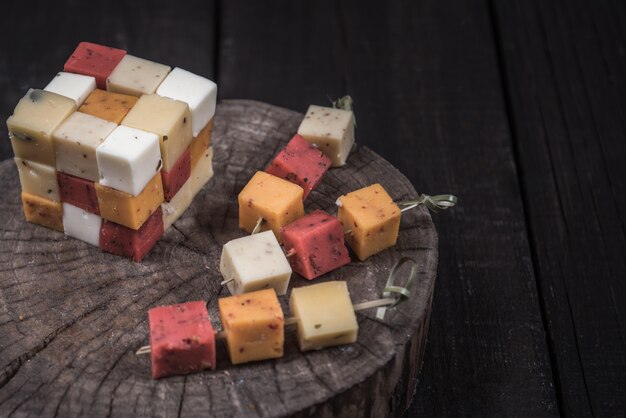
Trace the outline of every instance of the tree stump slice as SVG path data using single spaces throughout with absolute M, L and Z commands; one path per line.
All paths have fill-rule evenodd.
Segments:
M 219 327 L 217 298 L 229 295 L 227 289 L 220 286 L 219 260 L 223 243 L 244 235 L 238 228 L 237 195 L 256 170 L 263 170 L 296 131 L 303 114 L 254 101 L 225 101 L 218 106 L 214 132 L 214 176 L 187 210 L 140 264 L 110 254 L 49 229 L 26 223 L 22 212 L 18 174 L 12 159 L 0 163 L 0 183 L 4 194 L 0 212 L 0 415 L 24 416 L 195 415 L 228 416 L 399 416 L 411 401 L 426 342 L 437 263 L 437 235 L 428 211 L 424 208 L 404 212 L 397 245 L 363 262 L 356 261 L 315 281 L 347 280 L 353 303 L 379 298 L 392 265 L 401 257 L 410 256 L 418 262 L 420 275 L 409 300 L 389 310 L 384 321 L 375 320 L 375 309 L 357 313 L 360 330 L 357 343 L 303 354 L 297 348 L 294 328 L 286 328 L 285 353 L 282 359 L 231 366 L 224 345 L 218 344 L 218 370 L 152 381 L 149 356 L 136 356 L 133 351 L 148 343 L 147 310 L 152 307 L 194 300 L 207 300 L 212 321 Z M 331 169 L 304 206 L 307 212 L 319 208 L 336 214 L 335 200 L 340 195 L 378 181 L 397 200 L 417 197 L 415 189 L 399 171 L 366 147 L 356 147 L 344 167 Z M 312 283 L 294 274 L 290 286 L 305 286 Z M 287 308 L 287 297 L 281 297 L 282 307 Z

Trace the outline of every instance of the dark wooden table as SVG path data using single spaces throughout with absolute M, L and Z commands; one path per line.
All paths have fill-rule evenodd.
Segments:
M 5 2 L 0 19 L 0 116 L 5 119 L 28 87 L 44 87 L 79 41 L 88 40 L 128 49 L 132 54 L 194 71 L 218 81 L 220 98 L 245 98 L 259 100 L 303 112 L 310 103 L 322 104 L 347 92 L 354 97 L 358 123 L 357 140 L 383 156 L 408 177 L 419 192 L 458 194 L 461 204 L 450 212 L 433 217 L 439 232 L 440 256 L 429 343 L 416 395 L 408 415 L 623 416 L 626 412 L 626 23 L 626 1 L 552 1 L 420 0 L 400 2 L 324 1 L 174 1 L 101 3 L 74 0 L 55 3 L 46 1 Z M 4 124 L 0 128 L 0 158 L 13 156 Z

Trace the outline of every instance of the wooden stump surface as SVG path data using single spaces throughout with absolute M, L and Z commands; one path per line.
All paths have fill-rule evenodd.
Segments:
M 273 416 L 291 414 L 306 416 L 400 415 L 410 401 L 423 356 L 437 266 L 437 235 L 429 213 L 423 207 L 403 214 L 397 246 L 360 263 L 352 253 L 352 263 L 315 281 L 347 280 L 354 304 L 379 297 L 392 265 L 402 256 L 413 257 L 419 264 L 419 280 L 409 301 L 389 310 L 384 321 L 375 320 L 375 310 L 358 312 L 359 336 L 356 344 L 305 353 L 298 351 L 294 328 L 287 328 L 283 359 L 231 366 L 224 345 L 219 342 L 217 370 L 155 381 L 150 378 L 150 356 L 136 356 L 133 351 L 148 343 L 147 310 L 152 307 L 196 300 L 207 300 L 213 324 L 219 326 L 217 299 L 229 294 L 220 284 L 219 261 L 222 244 L 245 234 L 238 229 L 237 195 L 256 170 L 262 170 L 295 133 L 303 115 L 292 111 L 253 101 L 229 101 L 218 104 L 214 133 L 214 178 L 205 186 L 183 217 L 168 231 L 142 263 L 134 263 L 45 228 L 26 223 L 22 214 L 19 180 L 12 159 L 0 163 L 0 184 L 4 193 L 0 208 L 0 415 L 33 416 L 102 416 L 157 415 Z M 336 215 L 335 199 L 340 195 L 379 181 L 397 201 L 418 196 L 414 188 L 399 171 L 366 147 L 356 147 L 344 167 L 331 169 L 304 205 L 307 212 L 320 208 Z M 312 283 L 294 274 L 291 281 L 292 288 Z M 287 310 L 287 296 L 280 299 Z

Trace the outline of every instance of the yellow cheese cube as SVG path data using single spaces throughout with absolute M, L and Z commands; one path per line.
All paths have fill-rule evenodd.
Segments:
M 357 190 L 340 197 L 337 202 L 339 207 L 338 218 L 346 235 L 346 240 L 361 261 L 385 249 L 395 245 L 398 236 L 401 213 L 399 208 L 379 183 Z
M 160 206 L 164 199 L 164 195 L 161 176 L 159 171 L 150 181 L 140 193 L 136 196 L 96 183 L 95 186 L 101 216 L 105 219 L 138 231 L 143 224 Z
M 115 93 L 98 89 L 95 89 L 87 98 L 79 109 L 80 112 L 94 116 L 114 123 L 119 124 L 130 110 L 134 106 L 138 99 L 137 97 L 123 94 Z
M 51 92 L 31 89 L 19 102 L 14 111 L 13 115 L 8 118 L 7 124 L 15 157 L 55 167 L 55 153 L 52 133 L 62 122 L 76 110 L 75 100 Z
M 22 199 L 25 217 L 28 222 L 44 226 L 56 230 L 60 232 L 64 232 L 63 221 L 63 213 L 62 204 L 59 202 L 54 202 L 26 192 L 22 192 Z
M 57 177 L 57 171 L 54 167 L 29 161 L 16 157 L 14 159 L 17 166 L 21 185 L 23 191 L 40 197 L 44 199 L 51 200 L 56 202 L 60 201 L 59 188 Z
M 190 146 L 191 162 L 191 169 L 193 170 L 197 164 L 203 157 L 205 153 L 209 148 L 211 144 L 212 131 L 213 125 L 213 118 L 207 124 L 200 132 L 197 137 L 193 138 Z
M 239 227 L 248 232 L 252 232 L 257 222 L 261 217 L 265 220 L 262 230 L 271 229 L 281 243 L 280 228 L 303 216 L 304 210 L 302 201 L 303 189 L 299 186 L 281 178 L 259 171 L 252 178 L 240 193 L 238 198 L 239 208 Z
M 274 289 L 266 289 L 258 291 L 219 299 L 219 310 L 223 328 L 226 335 L 226 340 L 230 358 L 233 365 L 252 361 L 283 357 L 284 335 L 284 316 Z
M 293 289 L 290 298 L 290 310 L 297 320 L 297 337 L 299 346 L 302 351 L 322 349 L 326 347 L 352 343 L 356 341 L 358 333 L 358 325 L 346 283 L 342 281 L 332 281 Z

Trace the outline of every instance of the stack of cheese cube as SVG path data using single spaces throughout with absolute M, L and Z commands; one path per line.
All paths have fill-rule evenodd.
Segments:
M 213 175 L 211 137 L 216 102 L 217 86 L 212 81 L 179 68 L 173 68 L 130 55 L 121 50 L 82 41 L 66 62 L 64 68 L 43 90 L 32 89 L 21 99 L 7 123 L 21 183 L 24 212 L 27 221 L 51 228 L 99 247 L 105 251 L 139 261 L 146 255 L 169 226 L 178 219 L 191 203 L 194 197 Z

